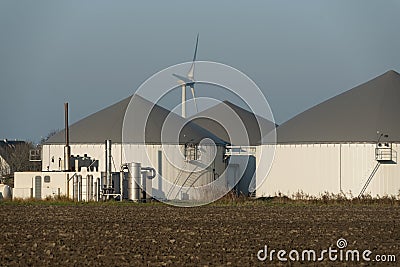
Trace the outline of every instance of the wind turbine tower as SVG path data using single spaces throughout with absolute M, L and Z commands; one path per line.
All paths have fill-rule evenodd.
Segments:
M 197 52 L 199 38 L 199 34 L 197 34 L 196 44 L 195 49 L 193 60 L 190 68 L 186 76 L 187 77 L 176 74 L 173 74 L 174 77 L 178 78 L 178 82 L 181 86 L 182 90 L 181 107 L 182 108 L 181 115 L 184 118 L 186 118 L 186 87 L 190 87 L 196 111 L 198 111 L 195 95 L 195 91 L 194 87 L 195 83 L 194 76 L 195 64 Z

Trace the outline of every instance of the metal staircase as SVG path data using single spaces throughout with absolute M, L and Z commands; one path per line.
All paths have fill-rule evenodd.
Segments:
M 381 163 L 379 160 L 376 165 L 375 166 L 375 167 L 367 180 L 360 193 L 358 196 L 360 198 L 365 192 L 372 179 L 378 170 L 381 164 Z
M 189 162 L 185 161 L 183 166 L 180 170 L 180 171 L 175 179 L 173 183 L 173 185 L 177 185 L 182 176 L 183 172 L 184 174 L 184 169 L 185 169 L 188 163 Z M 166 196 L 166 197 L 168 200 L 171 195 L 174 188 L 174 186 L 171 186 Z
M 200 167 L 196 166 L 191 172 L 189 172 L 184 171 L 184 170 L 188 163 L 186 161 L 183 167 L 178 174 L 173 183 L 174 187 L 172 185 L 167 194 L 167 199 L 171 199 L 170 198 L 173 194 L 174 188 L 179 187 L 179 189 L 177 193 L 176 194 L 174 199 L 177 199 L 182 192 L 187 194 L 191 187 L 195 186 L 194 185 L 202 175 L 206 172 L 207 172 L 207 169 L 202 171 L 195 171 Z M 178 185 L 180 180 L 181 180 L 184 179 L 182 185 Z M 185 173 L 186 175 L 188 172 L 188 176 L 185 178 L 183 178 Z M 187 188 L 184 192 L 183 191 L 184 188 Z
M 188 176 L 181 187 L 180 188 L 175 197 L 176 198 L 180 195 L 178 194 L 182 192 L 186 194 L 187 194 L 197 181 L 207 170 L 200 171 L 196 172 L 196 169 L 199 167 L 196 167 Z M 186 191 L 184 192 L 181 190 L 185 187 L 187 187 Z
M 381 143 L 378 138 L 378 141 L 375 150 L 375 159 L 377 163 L 376 164 L 374 168 L 360 192 L 358 196 L 359 197 L 361 197 L 365 192 L 370 183 L 381 165 L 382 164 L 397 164 L 397 153 L 392 147 L 392 143 L 385 142 Z M 385 137 L 387 137 L 386 134 Z

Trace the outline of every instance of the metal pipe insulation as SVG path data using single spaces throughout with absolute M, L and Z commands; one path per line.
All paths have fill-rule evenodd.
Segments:
M 147 177 L 149 179 L 153 179 L 156 175 L 156 170 L 154 168 L 148 167 L 141 167 L 141 169 L 142 171 L 151 172 L 151 173 L 150 177 L 148 174 Z
M 142 179 L 142 198 L 143 202 L 146 202 L 147 196 L 147 179 L 153 179 L 156 175 L 156 171 L 154 168 L 148 167 L 141 167 Z M 149 172 L 151 172 L 151 175 L 148 175 Z

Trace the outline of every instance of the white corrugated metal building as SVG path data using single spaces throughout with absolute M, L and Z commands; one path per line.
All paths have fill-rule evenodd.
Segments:
M 117 176 L 123 163 L 138 162 L 145 166 L 154 166 L 158 174 L 147 186 L 147 191 L 160 199 L 180 199 L 183 192 L 179 191 L 179 187 L 170 190 L 171 184 L 188 187 L 204 185 L 214 180 L 216 176 L 222 174 L 227 166 L 224 160 L 225 142 L 209 132 L 193 123 L 189 122 L 175 114 L 136 95 L 132 102 L 130 97 L 85 118 L 70 126 L 70 145 L 73 158 L 71 165 L 73 166 L 71 172 L 62 172 L 65 140 L 65 132 L 61 131 L 49 139 L 42 147 L 42 173 L 16 173 L 14 197 L 21 198 L 33 197 L 42 198 L 47 196 L 66 195 L 72 197 L 73 185 L 69 179 L 77 172 L 81 173 L 84 180 L 91 174 L 95 179 L 104 177 L 105 167 L 105 140 L 112 140 L 112 171 L 115 178 L 116 188 L 119 188 Z M 174 147 L 179 146 L 183 154 L 187 144 L 196 144 L 196 151 L 201 150 L 199 143 L 206 138 L 211 139 L 216 145 L 215 151 L 203 149 L 199 158 L 189 158 L 185 161 L 180 159 L 178 154 L 175 159 L 165 157 L 165 149 L 169 146 Z M 144 113 L 138 114 L 133 114 L 134 126 L 129 132 L 131 136 L 128 142 L 123 142 L 122 135 L 125 113 L 129 105 L 133 105 Z M 163 148 L 161 144 L 161 131 L 166 117 L 168 117 L 170 126 L 178 128 L 184 126 L 177 139 L 163 140 Z M 215 159 L 203 171 L 197 172 L 210 158 L 209 153 L 216 153 Z M 93 199 L 93 195 L 89 196 L 83 180 L 82 200 Z M 183 161 L 177 164 L 184 167 L 189 171 L 183 172 L 169 162 L 174 161 Z M 186 198 L 192 199 L 197 197 L 188 190 Z M 145 141 L 141 136 L 145 128 Z M 143 114 L 149 114 L 148 120 Z
M 382 75 L 322 103 L 294 117 L 277 128 L 277 142 L 274 162 L 269 172 L 263 167 L 262 162 L 257 168 L 257 196 L 274 196 L 280 193 L 289 197 L 299 192 L 317 197 L 327 192 L 337 194 L 342 193 L 349 197 L 359 195 L 363 192 L 374 197 L 388 195 L 399 196 L 400 184 L 400 166 L 397 161 L 397 153 L 400 147 L 400 125 L 398 117 L 400 113 L 400 74 L 394 71 L 390 71 Z M 272 144 L 263 144 L 264 147 Z
M 227 141 L 232 147 L 236 147 L 235 151 L 241 151 L 244 155 L 240 156 L 236 155 L 236 157 L 240 157 L 241 163 L 234 166 L 232 164 L 228 170 L 233 173 L 241 173 L 241 177 L 237 177 L 238 180 L 234 190 L 239 194 L 247 196 L 250 192 L 248 187 L 254 187 L 255 183 L 254 178 L 256 168 L 257 160 L 251 151 L 255 151 L 256 146 L 259 145 L 261 137 L 266 134 L 275 131 L 276 124 L 228 101 L 224 101 L 216 105 L 195 115 L 192 121 L 198 125 L 212 133 L 221 139 Z

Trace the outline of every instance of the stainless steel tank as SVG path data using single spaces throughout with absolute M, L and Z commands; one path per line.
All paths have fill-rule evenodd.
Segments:
M 129 174 L 128 183 L 128 199 L 131 200 L 136 201 L 140 201 L 140 185 L 142 176 L 141 175 L 141 164 L 139 163 L 128 163 Z

